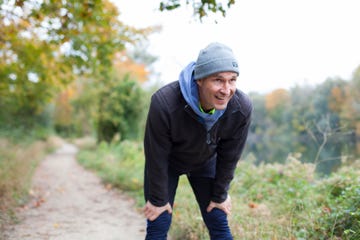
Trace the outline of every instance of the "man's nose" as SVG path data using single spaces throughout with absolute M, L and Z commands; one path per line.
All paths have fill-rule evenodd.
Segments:
M 231 90 L 231 85 L 227 82 L 225 82 L 222 87 L 221 89 L 221 93 L 226 94 L 226 95 L 230 94 Z

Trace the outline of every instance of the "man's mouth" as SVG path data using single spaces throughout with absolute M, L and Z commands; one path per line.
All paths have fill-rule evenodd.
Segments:
M 216 99 L 221 101 L 225 101 L 226 99 L 226 97 L 215 96 Z

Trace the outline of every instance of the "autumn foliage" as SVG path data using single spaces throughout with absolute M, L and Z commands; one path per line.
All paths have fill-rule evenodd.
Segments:
M 142 61 L 141 56 L 134 60 L 125 46 L 131 46 L 134 50 L 141 43 L 147 41 L 147 36 L 153 32 L 155 28 L 136 29 L 123 23 L 119 20 L 119 10 L 109 1 L 44 1 L 40 2 L 26 0 L 22 1 L 1 1 L 0 6 L 0 79 L 0 106 L 2 110 L 0 114 L 0 123 L 16 127 L 25 125 L 31 129 L 36 125 L 54 127 L 61 134 L 67 135 L 71 134 L 78 135 L 101 131 L 99 123 L 103 117 L 104 110 L 101 106 L 106 99 L 105 93 L 110 92 L 110 88 L 114 87 L 114 75 L 117 82 L 127 79 L 139 83 L 147 81 L 149 77 L 148 66 L 152 63 L 148 61 Z M 147 52 L 142 51 L 143 59 L 148 59 Z

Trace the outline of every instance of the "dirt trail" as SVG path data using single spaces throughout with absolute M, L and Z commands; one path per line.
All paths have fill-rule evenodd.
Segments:
M 75 160 L 75 155 L 77 151 L 76 146 L 66 143 L 54 153 L 46 157 L 42 162 L 34 175 L 32 191 L 33 199 L 19 214 L 21 222 L 9 228 L 5 233 L 6 239 L 17 240 L 108 240 L 140 240 L 145 238 L 145 218 L 135 211 L 133 201 L 129 198 L 114 190 L 108 190 L 102 185 L 100 179 L 92 173 L 83 169 Z

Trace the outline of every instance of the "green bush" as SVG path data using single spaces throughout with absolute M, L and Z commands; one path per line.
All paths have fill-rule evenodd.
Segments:
M 322 214 L 319 215 L 318 221 L 319 229 L 313 233 L 313 237 L 317 237 L 320 239 L 338 238 L 355 240 L 360 239 L 360 164 L 360 160 L 349 166 L 344 166 L 337 172 L 332 174 L 329 178 L 325 179 L 318 184 L 319 194 L 325 196 L 319 202 L 323 207 Z
M 104 141 L 109 143 L 113 141 L 116 134 L 120 135 L 120 140 L 137 140 L 142 136 L 144 117 L 147 108 L 146 107 L 148 98 L 146 92 L 142 89 L 140 84 L 129 76 L 125 76 L 121 79 L 118 75 L 112 75 L 111 82 L 108 87 L 103 89 L 97 98 L 99 98 L 100 109 L 96 114 L 97 136 L 99 142 Z

